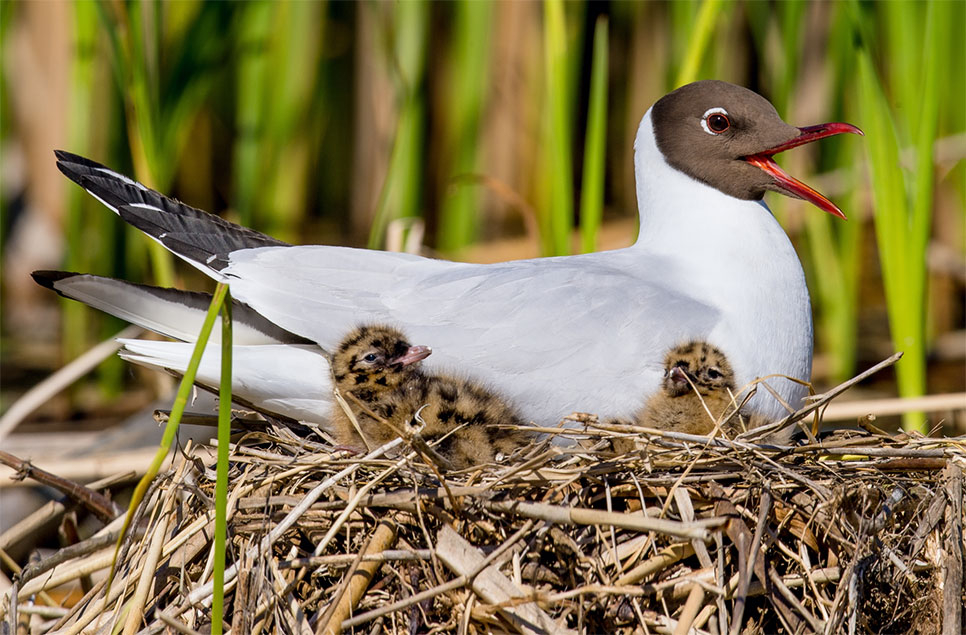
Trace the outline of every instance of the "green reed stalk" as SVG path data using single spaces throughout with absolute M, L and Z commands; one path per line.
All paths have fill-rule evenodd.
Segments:
M 108 584 L 108 591 L 116 566 L 116 559 L 135 511 L 142 501 L 151 482 L 157 474 L 172 445 L 189 398 L 194 388 L 194 381 L 214 325 L 228 294 L 228 286 L 220 282 L 216 287 L 207 313 L 194 348 L 177 393 L 157 452 L 135 488 L 121 529 L 115 547 L 115 552 Z M 228 402 L 230 408 L 230 396 Z
M 171 168 L 159 159 L 159 95 L 157 89 L 157 78 L 160 49 L 161 4 L 147 5 L 136 3 L 131 5 L 115 5 L 122 26 L 121 45 L 118 61 L 123 63 L 124 75 L 124 90 L 127 118 L 128 137 L 137 178 L 149 187 L 165 190 L 170 181 Z M 147 247 L 153 270 L 155 281 L 162 286 L 173 286 L 175 277 L 172 255 L 160 245 L 152 241 Z M 168 174 L 158 173 L 166 170 Z
M 221 370 L 219 389 L 218 428 L 218 439 L 215 494 L 215 531 L 213 539 L 213 587 L 211 631 L 213 635 L 219 635 L 222 631 L 222 621 L 221 617 L 224 613 L 224 581 L 227 528 L 227 501 L 230 441 L 231 433 L 232 373 L 232 343 L 231 296 L 227 287 L 220 311 L 222 319 Z
M 260 203 L 259 194 L 262 188 L 265 163 L 262 155 L 265 133 L 265 119 L 268 100 L 271 94 L 269 79 L 272 69 L 268 52 L 271 40 L 275 13 L 279 5 L 267 2 L 249 2 L 240 5 L 237 23 L 236 42 L 237 68 L 236 117 L 238 132 L 235 139 L 233 161 L 233 205 L 239 215 L 241 224 L 248 227 L 255 227 L 255 211 Z
M 479 221 L 478 209 L 479 201 L 478 189 L 467 182 L 458 184 L 453 180 L 464 174 L 476 172 L 480 123 L 486 97 L 493 4 L 474 0 L 460 0 L 453 5 L 455 21 L 448 82 L 449 88 L 444 110 L 446 133 L 448 176 L 445 180 L 438 238 L 438 249 L 451 252 L 466 247 L 477 238 Z
M 218 62 L 224 57 L 222 48 L 226 41 L 223 34 L 228 7 L 218 3 L 185 2 L 175 3 L 99 3 L 100 12 L 112 46 L 114 66 L 125 102 L 127 134 L 137 178 L 147 186 L 163 191 L 167 190 L 173 180 L 181 151 L 190 138 L 195 118 L 211 87 Z M 172 286 L 174 281 L 172 255 L 152 241 L 148 247 L 156 281 L 163 286 Z
M 950 52 L 949 28 L 951 3 L 935 2 L 927 4 L 924 31 L 922 35 L 923 55 L 917 78 L 903 78 L 916 83 L 917 111 L 909 125 L 917 155 L 915 167 L 909 179 L 900 167 L 897 124 L 882 88 L 866 41 L 859 52 L 859 83 L 860 107 L 868 126 L 868 152 L 876 211 L 876 231 L 893 342 L 906 355 L 896 371 L 900 396 L 911 397 L 925 394 L 926 347 L 926 251 L 931 225 L 934 172 L 932 150 L 936 138 L 940 96 L 940 72 Z M 903 416 L 904 428 L 927 432 L 924 413 L 916 412 Z
M 368 248 L 379 248 L 384 244 L 386 228 L 391 220 L 402 217 L 418 216 L 421 209 L 421 190 L 423 179 L 423 139 L 426 115 L 425 98 L 423 93 L 429 8 L 425 0 L 413 0 L 392 5 L 392 32 L 390 40 L 393 44 L 391 66 L 397 73 L 396 79 L 399 111 L 390 163 L 381 191 L 368 242 Z
M 269 232 L 286 240 L 294 240 L 306 210 L 306 194 L 309 183 L 309 162 L 315 140 L 312 132 L 314 122 L 310 118 L 324 30 L 323 4 L 310 2 L 292 2 L 277 5 L 269 55 L 268 93 L 260 95 L 260 99 L 266 100 L 264 125 L 266 137 L 262 155 L 265 178 L 261 186 L 263 224 Z
M 813 275 L 810 280 L 813 291 L 813 304 L 816 308 L 816 331 L 821 349 L 830 358 L 829 379 L 833 385 L 851 377 L 855 369 L 859 283 L 860 283 L 863 225 L 861 219 L 854 218 L 844 222 L 816 210 L 808 210 L 805 220 L 805 235 L 809 267 Z M 858 193 L 854 190 L 845 209 L 860 210 Z M 856 153 L 843 153 L 844 158 Z M 850 176 L 852 182 L 858 176 Z
M 580 215 L 581 231 L 581 248 L 584 253 L 595 251 L 597 247 L 597 238 L 603 215 L 605 157 L 606 145 L 608 53 L 608 22 L 605 16 L 600 16 L 595 26 L 590 88 L 590 96 L 584 154 Z
M 548 137 L 549 165 L 550 208 L 545 215 L 544 229 L 548 238 L 549 255 L 563 255 L 571 253 L 570 236 L 573 223 L 573 181 L 570 118 L 570 102 L 572 93 L 569 86 L 570 60 L 567 54 L 566 30 L 564 10 L 561 0 L 547 0 L 544 4 L 544 17 L 545 23 L 544 48 L 547 83 L 547 103 L 549 110 L 549 132 Z
M 91 138 L 90 132 L 93 113 L 97 32 L 97 11 L 94 3 L 77 3 L 69 6 L 73 13 L 73 41 L 74 45 L 70 73 L 69 149 L 73 152 L 87 154 Z M 86 195 L 80 188 L 72 187 L 67 190 L 66 231 L 67 251 L 64 265 L 70 271 L 87 271 L 94 258 L 89 247 L 83 204 Z M 91 345 L 88 331 L 90 312 L 82 303 L 68 300 L 61 303 L 63 311 L 62 330 L 62 349 L 65 361 L 77 357 Z
M 674 88 L 699 79 L 699 70 L 718 22 L 718 19 L 724 4 L 722 0 L 704 0 L 693 23 L 690 27 L 690 34 L 687 47 L 675 78 Z

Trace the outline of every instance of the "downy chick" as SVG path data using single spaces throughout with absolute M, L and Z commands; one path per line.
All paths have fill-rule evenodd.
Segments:
M 523 425 L 523 420 L 504 400 L 475 382 L 450 375 L 425 373 L 418 362 L 430 355 L 431 349 L 423 346 L 411 346 L 402 332 L 386 325 L 357 327 L 343 339 L 331 361 L 335 383 L 355 416 L 366 439 L 362 439 L 343 409 L 336 403 L 332 414 L 333 431 L 340 443 L 354 449 L 375 448 L 397 437 L 412 424 L 422 424 L 421 436 L 427 443 L 434 444 L 435 450 L 458 469 L 493 461 L 498 453 L 508 454 L 532 440 L 530 436 L 520 431 L 498 427 L 502 424 Z
M 714 431 L 714 421 L 734 410 L 731 394 L 735 391 L 735 374 L 727 358 L 721 350 L 704 341 L 692 341 L 672 348 L 666 355 L 664 362 L 665 376 L 659 391 L 651 397 L 636 417 L 638 425 L 664 430 L 704 435 Z M 737 419 L 733 417 L 725 427 L 730 430 L 738 425 Z

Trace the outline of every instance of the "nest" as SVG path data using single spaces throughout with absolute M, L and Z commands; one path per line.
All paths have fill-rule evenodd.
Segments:
M 588 415 L 542 431 L 545 439 L 492 465 L 445 474 L 419 439 L 398 439 L 364 457 L 346 456 L 317 429 L 296 430 L 277 421 L 247 422 L 230 447 L 229 513 L 223 615 L 213 616 L 214 457 L 181 451 L 171 469 L 154 480 L 120 550 L 113 582 L 106 583 L 122 518 L 108 522 L 100 533 L 24 569 L 0 609 L 11 620 L 32 614 L 31 632 L 149 632 L 208 632 L 218 617 L 234 632 L 401 633 L 580 632 L 646 633 L 961 632 L 963 603 L 963 494 L 964 438 L 939 439 L 913 434 L 889 435 L 870 424 L 817 437 L 800 420 L 821 406 L 821 400 L 772 427 L 799 424 L 807 439 L 789 446 L 762 442 L 754 431 L 729 439 L 601 423 Z M 62 605 L 40 606 L 44 591 L 80 579 L 88 579 L 87 594 Z M 616 453 L 630 441 L 636 450 Z

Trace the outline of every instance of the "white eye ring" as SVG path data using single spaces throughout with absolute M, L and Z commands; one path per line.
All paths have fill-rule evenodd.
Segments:
M 707 110 L 702 116 L 700 122 L 704 131 L 710 135 L 714 136 L 718 136 L 720 133 L 712 131 L 707 124 L 708 117 L 713 114 L 721 114 L 730 119 L 729 115 L 725 109 L 720 107 L 714 107 Z

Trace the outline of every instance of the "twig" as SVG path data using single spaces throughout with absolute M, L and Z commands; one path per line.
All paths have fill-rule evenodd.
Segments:
M 10 406 L 0 419 L 0 442 L 28 416 L 56 395 L 96 367 L 99 363 L 113 354 L 122 346 L 117 340 L 121 338 L 135 338 L 143 332 L 142 328 L 133 325 L 127 327 L 112 337 L 101 342 L 49 376 L 26 392 L 23 396 Z
M 742 572 L 735 604 L 735 614 L 730 627 L 729 635 L 736 635 L 741 629 L 742 620 L 752 573 L 755 569 L 756 559 L 759 554 L 761 539 L 771 507 L 771 494 L 766 488 L 761 494 L 761 508 L 758 522 Z
M 839 402 L 829 404 L 822 414 L 823 421 L 851 421 L 869 414 L 880 416 L 897 415 L 912 411 L 933 412 L 966 410 L 966 393 L 959 393 L 928 395 L 912 398 L 897 398 Z
M 821 408 L 834 398 L 870 376 L 896 363 L 902 356 L 903 352 L 898 352 L 867 370 L 824 393 L 813 397 L 814 401 L 795 412 L 776 422 L 737 435 L 736 439 L 755 438 L 760 438 L 789 426 L 804 418 L 809 414 Z
M 963 565 L 963 477 L 961 466 L 951 460 L 945 472 L 945 484 L 944 489 L 948 502 L 946 509 L 946 529 L 943 547 L 944 554 L 943 563 L 944 574 L 943 583 L 943 635 L 954 635 L 961 632 L 962 627 Z
M 333 596 L 329 606 L 317 624 L 316 633 L 327 635 L 338 635 L 341 631 L 341 624 L 351 613 L 368 587 L 374 575 L 381 565 L 379 561 L 364 561 L 365 555 L 372 555 L 382 551 L 391 546 L 396 540 L 395 523 L 389 519 L 385 519 L 378 524 L 374 533 L 343 576 L 343 582 Z
M 720 527 L 728 521 L 723 518 L 713 518 L 689 523 L 679 522 L 644 516 L 573 507 L 563 507 L 539 503 L 529 503 L 517 501 L 494 501 L 482 503 L 484 507 L 496 512 L 517 514 L 523 516 L 560 524 L 597 525 L 608 525 L 645 532 L 652 531 L 662 534 L 684 538 L 706 540 L 709 536 L 708 529 Z
M 21 480 L 28 477 L 42 484 L 58 490 L 98 517 L 103 522 L 109 522 L 120 513 L 112 501 L 99 493 L 75 482 L 58 476 L 52 473 L 32 465 L 29 461 L 21 459 L 0 449 L 0 462 L 17 471 L 15 478 Z
M 294 509 L 262 539 L 257 547 L 250 548 L 253 553 L 257 553 L 258 550 L 267 551 L 276 540 L 289 529 L 322 494 L 333 485 L 359 468 L 358 464 L 348 467 L 324 481 L 309 492 L 298 506 Z M 192 605 L 210 597 L 212 593 L 212 583 L 208 582 L 192 591 L 187 598 L 187 604 Z M 364 459 L 371 460 L 395 449 L 403 440 L 397 438 L 368 454 Z M 225 584 L 229 583 L 237 574 L 237 564 L 225 570 Z
M 462 575 L 448 582 L 409 597 L 404 600 L 395 602 L 347 620 L 342 623 L 343 630 L 348 629 L 408 607 L 452 590 L 461 588 L 478 574 L 501 556 L 532 529 L 534 523 L 528 520 L 522 527 L 467 574 Z
M 695 583 L 692 587 L 681 613 L 678 619 L 678 623 L 672 635 L 687 635 L 691 629 L 704 600 L 705 592 L 703 588 Z

